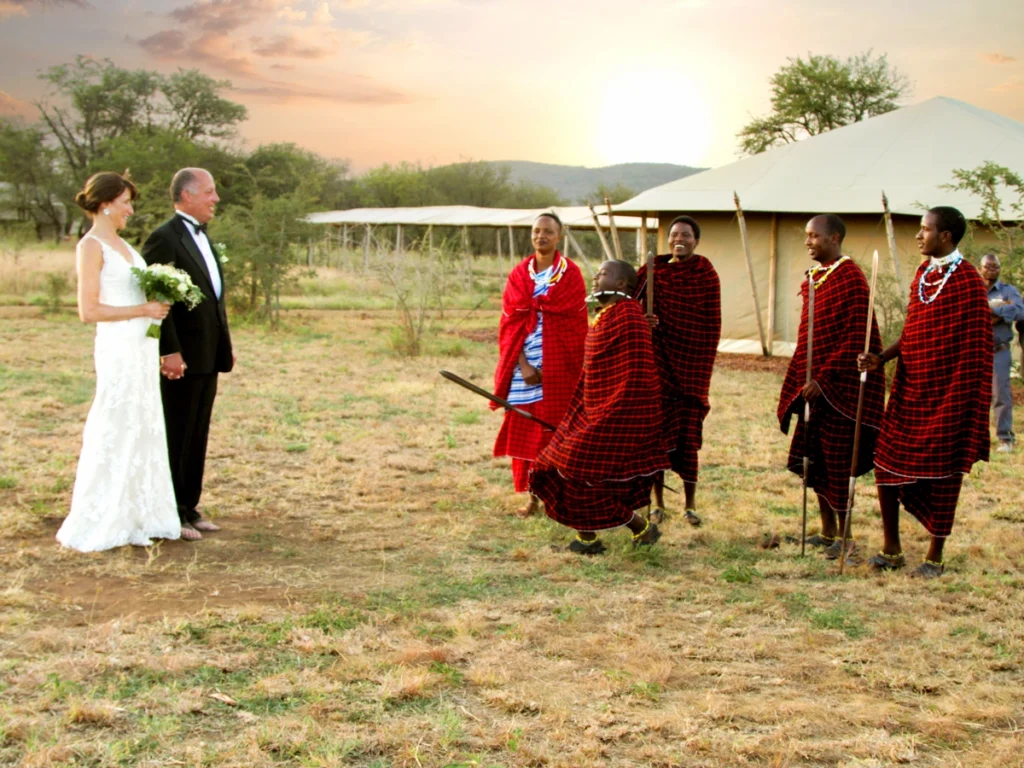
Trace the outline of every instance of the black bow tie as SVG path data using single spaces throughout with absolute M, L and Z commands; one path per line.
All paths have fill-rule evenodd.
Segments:
M 203 223 L 197 223 L 187 220 L 192 227 L 196 235 L 201 234 L 205 234 L 207 230 L 207 224 Z

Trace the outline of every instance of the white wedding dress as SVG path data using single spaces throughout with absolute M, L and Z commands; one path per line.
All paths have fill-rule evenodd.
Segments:
M 150 546 L 152 538 L 179 539 L 181 529 L 171 477 L 160 387 L 159 340 L 145 337 L 151 321 L 146 317 L 113 322 L 97 322 L 95 344 L 96 394 L 87 418 L 70 512 L 57 534 L 57 540 L 66 547 L 82 551 L 100 551 L 128 544 Z M 93 237 L 102 246 L 103 264 L 100 274 L 99 303 L 111 306 L 132 306 L 147 301 L 130 267 L 146 267 L 143 258 L 125 242 L 134 262 L 130 266 L 121 254 L 101 240 Z

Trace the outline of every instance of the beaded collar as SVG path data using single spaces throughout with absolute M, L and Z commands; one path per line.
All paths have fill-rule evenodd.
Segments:
M 546 282 L 549 287 L 554 285 L 561 280 L 567 270 L 567 260 L 556 253 L 557 259 L 553 266 L 552 272 Z M 534 282 L 537 282 L 537 274 L 535 266 L 536 260 L 534 257 L 528 264 L 528 271 L 531 278 Z
M 936 259 L 932 257 L 931 262 L 922 275 L 918 284 L 918 292 L 919 300 L 924 304 L 931 304 L 937 299 L 953 274 L 962 262 L 962 255 L 957 250 L 945 257 Z M 940 275 L 944 267 L 948 267 L 941 279 L 929 280 L 929 276 L 934 272 Z M 926 289 L 935 289 L 931 296 L 926 296 Z
M 807 274 L 815 279 L 815 290 L 819 289 L 833 272 L 843 263 L 850 260 L 850 256 L 843 255 L 831 265 L 827 267 L 823 266 L 816 266 L 809 269 Z M 817 274 L 824 273 L 820 279 L 817 279 Z

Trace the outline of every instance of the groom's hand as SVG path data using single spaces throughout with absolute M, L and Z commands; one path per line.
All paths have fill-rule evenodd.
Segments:
M 161 357 L 161 374 L 169 379 L 174 380 L 182 378 L 187 367 L 180 352 Z

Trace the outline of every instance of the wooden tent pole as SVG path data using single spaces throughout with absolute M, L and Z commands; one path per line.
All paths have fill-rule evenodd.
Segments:
M 741 239 L 743 245 L 748 276 L 750 284 L 762 351 L 765 357 L 769 356 L 765 332 L 756 285 L 745 219 L 738 195 L 734 191 L 734 201 L 737 213 Z
M 509 273 L 510 275 L 515 266 L 515 260 L 516 258 L 514 240 L 514 233 L 512 225 L 508 225 L 509 262 Z
M 900 296 L 903 297 L 902 278 L 902 273 L 898 258 L 897 247 L 892 216 L 886 194 L 882 191 L 882 200 L 889 250 L 895 274 L 897 287 Z
M 776 313 L 778 245 L 778 219 L 777 214 L 773 212 L 771 222 L 769 275 L 767 335 L 769 343 L 768 348 L 769 356 L 773 353 Z
M 648 212 L 644 212 L 640 227 L 638 231 L 639 235 L 637 253 L 637 264 L 640 265 L 643 256 L 647 249 L 647 240 L 648 236 L 647 223 Z
M 613 213 L 610 198 L 606 196 L 605 201 L 607 212 L 609 219 L 609 228 L 612 235 L 612 240 L 617 260 L 623 260 L 623 253 L 620 240 Z
M 365 226 L 365 231 L 363 241 L 363 266 L 364 272 L 369 271 L 369 256 L 371 240 L 371 226 L 367 223 Z
M 593 270 L 585 253 L 579 245 L 575 238 L 572 234 L 567 232 L 567 235 L 569 242 L 579 256 L 588 274 L 588 277 L 593 278 Z
M 502 272 L 502 253 L 501 230 L 500 228 L 495 228 L 496 242 L 496 250 L 499 274 Z
M 615 257 L 611 248 L 600 225 L 599 218 L 595 210 L 593 205 L 588 203 L 588 206 L 592 215 L 595 229 L 600 239 L 602 245 L 602 249 L 605 255 L 607 260 L 614 260 Z

